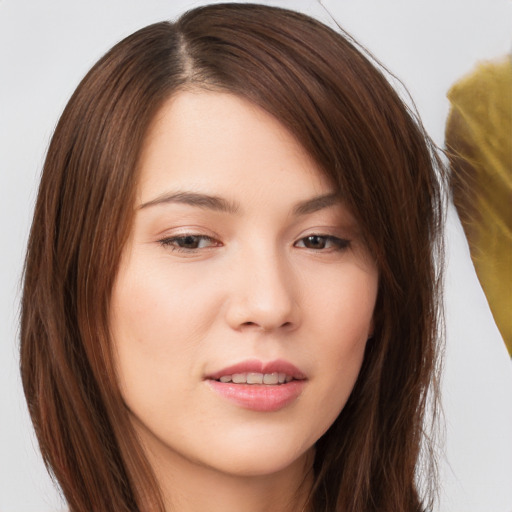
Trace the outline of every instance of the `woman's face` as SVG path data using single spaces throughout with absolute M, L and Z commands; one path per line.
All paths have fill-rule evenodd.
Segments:
M 143 443 L 163 460 L 174 460 L 235 475 L 261 475 L 283 470 L 307 455 L 343 409 L 360 370 L 367 339 L 371 334 L 378 279 L 376 267 L 364 245 L 356 222 L 310 157 L 278 121 L 252 104 L 228 93 L 180 92 L 166 103 L 153 123 L 142 153 L 134 225 L 123 255 L 113 291 L 111 321 L 121 392 Z

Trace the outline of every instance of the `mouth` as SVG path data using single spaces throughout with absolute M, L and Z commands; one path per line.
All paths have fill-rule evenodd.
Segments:
M 277 360 L 265 363 L 261 361 L 253 359 L 244 361 L 240 363 L 230 366 L 206 376 L 206 380 L 214 380 L 223 383 L 243 384 L 254 385 L 279 385 L 286 384 L 294 380 L 305 380 L 307 376 L 294 365 L 284 360 Z
M 306 376 L 293 365 L 285 361 L 280 360 L 264 364 L 260 361 L 250 360 L 229 367 L 207 376 L 206 380 L 212 390 L 235 405 L 242 408 L 260 412 L 270 412 L 282 409 L 292 404 L 301 394 L 307 381 Z
M 229 375 L 223 375 L 218 379 L 213 379 L 223 383 L 243 384 L 256 385 L 280 385 L 291 382 L 294 378 L 292 376 L 285 373 L 277 373 L 279 372 L 267 373 L 247 372 L 245 373 L 236 373 Z

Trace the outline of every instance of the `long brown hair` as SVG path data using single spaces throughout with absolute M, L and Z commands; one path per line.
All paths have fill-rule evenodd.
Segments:
M 146 27 L 117 44 L 90 71 L 77 88 L 60 119 L 47 153 L 27 251 L 21 321 L 21 371 L 26 398 L 45 463 L 59 484 L 72 512 L 164 510 L 156 481 L 133 430 L 119 392 L 109 334 L 109 301 L 122 249 L 131 228 L 139 155 L 148 127 L 162 103 L 178 90 L 197 88 L 220 90 L 244 97 L 270 113 L 289 129 L 333 182 L 357 218 L 380 273 L 374 336 L 368 343 L 361 372 L 349 400 L 339 417 L 317 444 L 310 504 L 314 512 L 420 511 L 430 502 L 418 495 L 416 480 L 422 442 L 428 455 L 428 436 L 424 436 L 425 410 L 435 376 L 439 315 L 440 252 L 439 234 L 442 218 L 442 170 L 432 145 L 419 124 L 377 68 L 349 38 L 304 15 L 273 7 L 245 4 L 221 4 L 194 9 L 173 23 L 165 22 Z

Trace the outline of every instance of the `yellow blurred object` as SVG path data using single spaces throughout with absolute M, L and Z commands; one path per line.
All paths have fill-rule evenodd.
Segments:
M 510 55 L 500 61 L 481 63 L 473 73 L 456 83 L 447 94 L 452 106 L 446 129 L 446 146 L 451 155 L 453 198 L 467 237 L 474 265 L 497 325 L 507 345 L 508 351 L 512 356 L 512 61 Z

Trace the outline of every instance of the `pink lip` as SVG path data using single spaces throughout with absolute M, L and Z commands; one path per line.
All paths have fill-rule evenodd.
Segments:
M 226 399 L 243 408 L 259 412 L 268 412 L 277 411 L 289 405 L 298 398 L 307 382 L 306 377 L 300 370 L 290 363 L 280 360 L 266 363 L 256 360 L 249 360 L 223 369 L 207 376 L 206 381 L 210 388 Z M 217 380 L 222 376 L 248 372 L 265 373 L 285 373 L 295 379 L 290 382 L 278 385 L 238 384 L 230 383 L 223 383 Z

